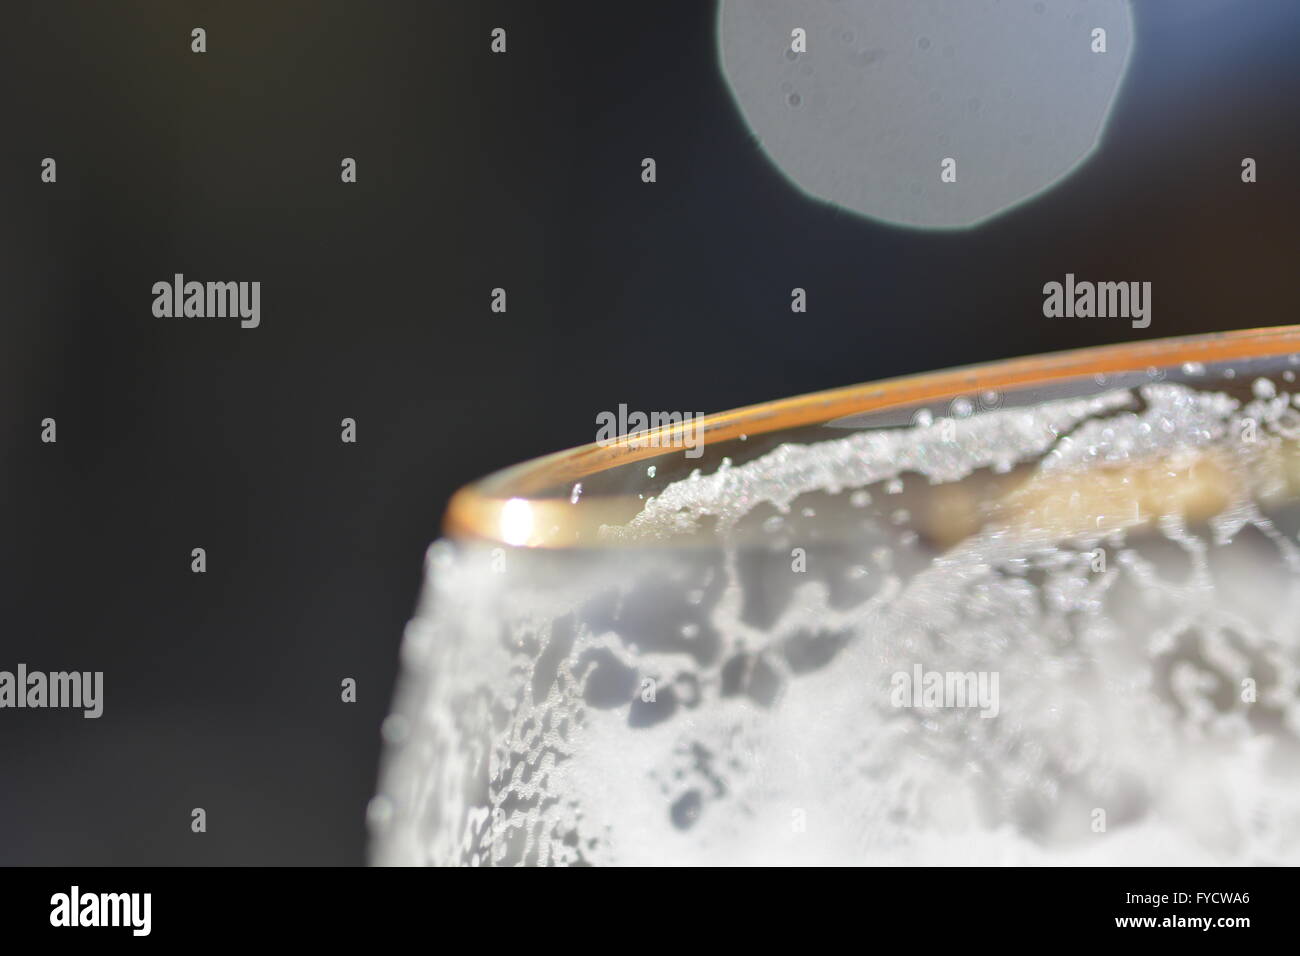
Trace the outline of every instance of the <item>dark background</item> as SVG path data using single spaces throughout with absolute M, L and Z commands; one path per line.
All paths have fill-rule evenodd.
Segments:
M 446 498 L 459 484 L 525 458 L 593 440 L 597 411 L 629 407 L 710 411 L 875 378 L 1062 348 L 1296 321 L 1300 154 L 1300 5 L 1291 0 L 1144 0 L 1136 6 L 1136 49 L 1102 149 L 1056 189 L 975 230 L 932 234 L 879 225 L 804 198 L 766 161 L 735 111 L 717 65 L 713 2 L 156 3 L 150 1 L 6 3 L 0 33 L 0 277 L 0 481 L 0 669 L 105 671 L 105 716 L 85 721 L 77 711 L 0 711 L 0 863 L 359 864 L 400 638 Z M 1045 320 L 1041 287 L 1065 275 L 1153 282 L 1154 322 L 1144 331 L 1116 319 Z M 178 271 L 195 280 L 261 280 L 262 327 L 243 331 L 235 319 L 155 319 L 151 286 Z M 1240 183 L 1241 157 L 1258 159 L 1260 183 Z M 506 27 L 510 52 L 491 55 L 488 32 Z M 339 183 L 342 157 L 358 159 L 359 183 Z M 794 285 L 809 290 L 808 314 L 788 310 Z M 358 420 L 358 444 L 340 443 L 340 418 Z M 508 289 L 509 312 L 488 311 L 494 286 Z M 191 548 L 207 548 L 208 573 L 190 573 Z M 58 184 L 39 182 L 43 157 L 58 160 Z M 642 157 L 657 158 L 658 183 L 640 183 Z M 208 833 L 190 833 L 191 808 L 207 809 Z M 342 678 L 358 680 L 358 703 L 339 702 Z M 40 443 L 40 422 L 57 418 L 58 444 Z M 194 26 L 208 30 L 208 53 L 189 52 Z

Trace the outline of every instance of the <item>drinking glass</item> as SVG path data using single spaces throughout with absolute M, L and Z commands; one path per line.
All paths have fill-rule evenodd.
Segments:
M 565 452 L 506 470 L 457 493 L 446 514 L 445 538 L 430 547 L 422 599 L 405 636 L 379 791 L 368 810 L 375 864 L 555 865 L 702 864 L 1263 864 L 1300 862 L 1300 554 L 1298 544 L 1300 329 L 1292 326 L 1061 353 L 830 391 L 707 417 L 702 455 L 687 455 L 687 426 L 671 426 Z

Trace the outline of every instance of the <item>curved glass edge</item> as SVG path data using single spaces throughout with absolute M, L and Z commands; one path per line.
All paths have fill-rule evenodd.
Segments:
M 869 412 L 945 400 L 972 393 L 1009 390 L 1186 363 L 1217 363 L 1300 352 L 1300 326 L 1293 325 L 1162 339 L 1147 342 L 1086 348 L 907 376 L 787 398 L 706 416 L 701 424 L 668 426 L 622 437 L 608 444 L 593 443 L 545 456 L 499 471 L 454 493 L 442 523 L 444 535 L 455 540 L 489 542 L 519 547 L 550 548 L 578 546 L 585 540 L 581 530 L 626 512 L 630 501 L 613 495 L 584 499 L 581 520 L 567 498 L 551 496 L 558 488 L 618 467 L 665 455 L 665 451 L 686 444 L 686 427 L 698 427 L 706 445 L 824 423 Z

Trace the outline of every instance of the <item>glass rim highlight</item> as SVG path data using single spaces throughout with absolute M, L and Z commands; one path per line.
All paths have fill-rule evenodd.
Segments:
M 533 548 L 563 548 L 581 544 L 580 525 L 599 521 L 601 514 L 623 513 L 612 498 L 602 510 L 600 497 L 584 500 L 584 517 L 580 520 L 568 499 L 544 496 L 543 491 L 574 483 L 618 467 L 669 454 L 684 441 L 687 427 L 701 427 L 705 445 L 829 422 L 842 418 L 992 391 L 999 393 L 1093 377 L 1189 363 L 1207 364 L 1300 353 L 1300 324 L 1167 338 L 1046 353 L 887 379 L 784 398 L 708 415 L 701 425 L 676 424 L 620 437 L 609 444 L 590 443 L 510 466 L 458 490 L 450 500 L 443 521 L 443 534 L 450 539 Z

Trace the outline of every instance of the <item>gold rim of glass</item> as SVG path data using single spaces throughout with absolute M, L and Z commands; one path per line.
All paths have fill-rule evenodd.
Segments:
M 572 484 L 619 467 L 665 454 L 665 448 L 681 447 L 688 439 L 687 428 L 693 427 L 706 444 L 821 424 L 854 415 L 940 401 L 990 391 L 1001 393 L 1077 379 L 1192 363 L 1206 364 L 1300 353 L 1300 324 L 1172 338 L 1049 353 L 884 380 L 781 399 L 706 416 L 701 423 L 677 424 L 622 437 L 605 444 L 593 443 L 548 455 L 497 472 L 457 491 L 449 502 L 443 525 L 444 534 L 456 540 L 475 540 L 515 546 L 552 548 L 578 545 L 584 540 L 578 524 L 590 525 L 618 508 L 591 507 L 587 499 L 581 519 L 568 498 L 545 495 L 545 491 Z

